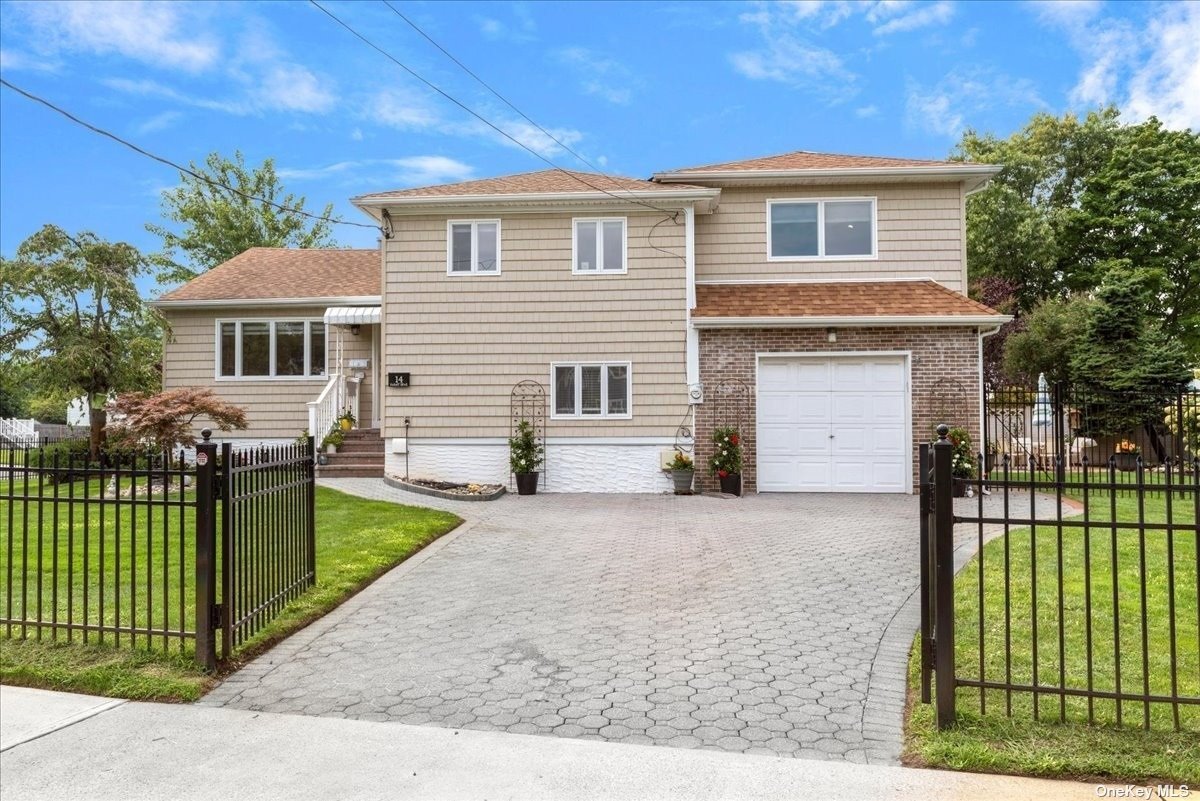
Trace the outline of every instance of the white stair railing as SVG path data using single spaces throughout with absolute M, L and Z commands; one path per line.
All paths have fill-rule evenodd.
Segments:
M 39 438 L 36 428 L 36 421 L 32 419 L 0 418 L 0 443 L 15 446 L 27 447 L 38 445 Z
M 334 424 L 344 407 L 345 399 L 345 376 L 336 373 L 329 376 L 328 382 L 315 400 L 307 403 L 308 415 L 308 431 L 315 439 L 318 450 L 322 440 Z

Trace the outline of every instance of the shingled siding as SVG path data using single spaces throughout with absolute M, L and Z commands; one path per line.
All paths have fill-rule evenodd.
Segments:
M 838 328 L 836 343 L 828 343 L 825 329 L 710 329 L 700 331 L 700 377 L 707 390 L 713 390 L 723 379 L 739 379 L 755 390 L 757 353 L 880 352 L 911 352 L 911 370 L 913 473 L 915 486 L 917 444 L 931 439 L 935 425 L 942 422 L 967 428 L 978 442 L 980 398 L 977 330 L 959 327 L 893 328 Z M 715 427 L 733 424 L 734 409 L 708 400 L 696 408 L 697 480 L 705 489 L 717 489 L 707 470 L 712 455 L 711 438 Z M 753 392 L 743 418 L 744 463 L 743 482 L 745 492 L 756 491 L 756 407 Z
M 501 219 L 501 275 L 447 275 L 447 215 L 393 216 L 394 237 L 386 242 L 384 372 L 411 372 L 411 388 L 385 390 L 385 436 L 403 436 L 403 418 L 410 417 L 412 440 L 435 438 L 506 438 L 510 431 L 510 393 L 515 382 L 530 379 L 550 387 L 551 362 L 624 361 L 632 362 L 632 419 L 550 420 L 547 434 L 553 437 L 671 437 L 688 408 L 685 367 L 686 298 L 684 226 L 657 212 L 580 214 L 460 214 L 453 219 Z M 572 216 L 628 216 L 627 275 L 572 275 Z
M 954 290 L 964 291 L 964 216 L 961 184 L 951 182 L 934 184 L 890 184 L 863 186 L 820 186 L 749 188 L 723 187 L 717 213 L 696 216 L 696 268 L 698 281 L 713 280 L 816 279 L 820 280 L 930 278 Z M 767 200 L 773 199 L 846 197 L 877 197 L 878 233 L 877 260 L 767 261 Z
M 220 397 L 247 410 L 249 426 L 245 431 L 229 433 L 228 437 L 279 439 L 296 437 L 308 424 L 306 403 L 316 399 L 327 381 L 325 377 L 293 379 L 255 379 L 219 380 L 215 378 L 216 321 L 244 319 L 321 319 L 325 311 L 323 307 L 256 308 L 230 308 L 195 310 L 163 310 L 172 333 L 164 344 L 163 387 L 169 389 L 184 387 L 210 387 Z M 357 338 L 346 330 L 343 334 L 344 358 L 371 358 L 371 326 L 363 326 Z M 362 388 L 361 426 L 365 427 L 370 418 L 371 389 L 369 375 Z M 327 367 L 334 366 L 336 329 L 330 328 L 327 334 Z M 198 428 L 208 424 L 202 420 L 197 423 Z

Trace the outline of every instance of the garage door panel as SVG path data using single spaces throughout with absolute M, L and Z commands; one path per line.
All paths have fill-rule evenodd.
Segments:
M 903 357 L 849 357 L 760 359 L 758 381 L 758 483 L 760 491 L 908 492 L 911 457 L 907 416 L 908 395 L 907 374 Z

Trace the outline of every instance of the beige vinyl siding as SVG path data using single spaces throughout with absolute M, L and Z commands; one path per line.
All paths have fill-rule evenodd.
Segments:
M 632 362 L 632 419 L 549 420 L 549 436 L 672 436 L 687 407 L 685 363 L 686 290 L 684 225 L 667 220 L 653 230 L 653 248 L 647 237 L 665 215 L 655 212 L 627 214 L 627 274 L 572 275 L 572 217 L 615 216 L 610 212 L 503 215 L 493 211 L 476 215 L 478 219 L 501 217 L 502 275 L 446 275 L 447 216 L 393 217 L 395 236 L 386 243 L 384 294 L 384 372 L 410 371 L 410 389 L 384 389 L 385 436 L 402 435 L 404 417 L 411 417 L 411 438 L 507 437 L 510 431 L 510 392 L 516 382 L 529 378 L 545 386 L 552 405 L 551 362 L 624 361 Z
M 321 319 L 326 307 L 292 307 L 275 309 L 259 307 L 163 311 L 173 333 L 164 344 L 163 389 L 186 387 L 209 387 L 224 400 L 247 409 L 249 429 L 225 436 L 243 438 L 294 438 L 308 425 L 306 403 L 315 399 L 328 380 L 324 377 L 288 379 L 216 379 L 216 320 L 263 319 Z M 348 330 L 343 332 L 344 358 L 371 358 L 370 326 L 363 326 L 358 337 L 353 337 Z M 334 368 L 336 328 L 330 327 L 327 331 L 327 371 Z M 369 421 L 371 387 L 369 374 L 363 385 L 364 421 Z M 200 429 L 209 423 L 202 420 L 196 424 Z
M 747 188 L 723 187 L 719 207 L 715 214 L 696 216 L 696 280 L 746 280 L 931 278 L 955 290 L 963 291 L 963 196 L 960 182 L 933 184 L 896 184 L 865 186 L 822 186 Z M 877 259 L 858 260 L 769 261 L 767 255 L 767 200 L 777 199 L 848 197 L 877 197 Z

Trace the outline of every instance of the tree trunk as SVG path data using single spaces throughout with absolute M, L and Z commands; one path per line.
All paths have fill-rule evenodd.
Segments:
M 1158 434 L 1155 424 L 1151 423 L 1144 423 L 1144 429 L 1147 434 L 1150 445 L 1153 450 L 1158 463 L 1163 464 L 1167 461 L 1166 457 L 1164 444 Z
M 89 412 L 89 442 L 90 460 L 96 462 L 100 460 L 101 449 L 105 441 L 107 417 L 107 411 L 104 407 L 97 408 L 91 405 L 91 396 L 88 396 Z

